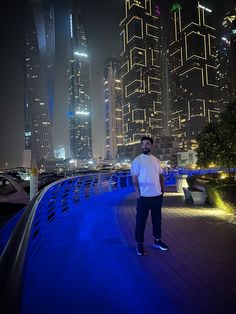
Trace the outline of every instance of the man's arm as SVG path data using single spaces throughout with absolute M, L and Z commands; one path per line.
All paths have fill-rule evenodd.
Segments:
M 140 189 L 138 180 L 138 176 L 133 175 L 132 178 L 133 183 L 138 199 L 140 196 Z
M 162 194 L 164 194 L 164 177 L 161 173 L 159 176 L 161 189 Z

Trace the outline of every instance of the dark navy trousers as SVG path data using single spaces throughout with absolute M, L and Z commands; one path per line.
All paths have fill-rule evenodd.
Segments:
M 158 196 L 150 197 L 145 197 L 141 196 L 141 197 L 137 199 L 137 208 L 136 219 L 135 238 L 137 242 L 144 242 L 144 233 L 147 219 L 149 214 L 149 209 L 151 212 L 151 216 L 153 228 L 153 237 L 157 239 L 161 239 L 161 211 L 163 198 L 163 194 Z

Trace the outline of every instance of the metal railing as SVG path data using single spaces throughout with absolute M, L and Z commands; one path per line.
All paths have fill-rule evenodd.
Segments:
M 75 207 L 79 208 L 78 203 L 88 198 L 118 189 L 132 185 L 132 179 L 129 173 L 125 174 L 121 173 L 112 173 L 108 174 L 100 174 L 67 178 L 53 183 L 41 191 L 30 203 L 22 215 L 11 235 L 0 257 L 0 307 L 1 313 L 12 314 L 20 314 L 20 309 L 23 286 L 24 271 L 33 261 L 44 244 L 49 230 L 56 221 L 63 219 L 67 212 Z

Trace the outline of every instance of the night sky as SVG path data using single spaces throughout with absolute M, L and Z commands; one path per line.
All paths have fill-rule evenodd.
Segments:
M 6 162 L 8 163 L 7 167 L 21 166 L 22 162 L 22 152 L 24 148 L 24 79 L 24 60 L 23 47 L 24 43 L 23 20 L 23 1 L 5 1 L 4 11 L 1 8 L 0 31 L 1 44 L 0 55 L 0 113 L 1 117 L 0 124 L 0 169 L 6 167 Z M 118 56 L 120 51 L 120 32 L 119 25 L 122 15 L 123 0 L 104 0 L 100 1 L 90 0 L 81 0 L 80 3 L 82 14 L 87 25 L 89 50 L 91 65 L 91 69 L 93 132 L 93 152 L 99 156 L 103 155 L 104 140 L 103 97 L 103 75 L 104 63 L 106 59 L 112 56 Z M 65 58 L 66 53 L 65 28 L 65 17 L 63 0 L 57 0 L 56 13 L 56 37 L 57 41 L 56 48 L 55 93 L 55 101 L 53 125 L 53 135 L 54 145 L 63 144 L 68 148 L 68 134 L 66 117 L 67 107 L 67 91 L 66 86 L 67 82 L 66 69 L 67 66 Z M 176 1 L 164 0 L 159 1 L 162 12 L 168 12 L 171 4 Z M 220 12 L 220 0 L 205 0 L 200 2 L 212 8 L 218 4 L 217 11 Z M 178 1 L 182 3 L 185 1 Z

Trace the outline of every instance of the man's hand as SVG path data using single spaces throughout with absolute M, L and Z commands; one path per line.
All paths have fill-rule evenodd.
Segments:
M 140 198 L 140 191 L 138 179 L 138 176 L 134 176 L 133 174 L 132 178 L 134 187 L 136 192 L 137 198 Z
M 164 194 L 164 176 L 163 175 L 159 175 L 161 189 L 161 193 Z

